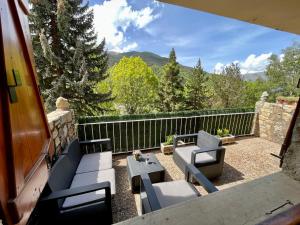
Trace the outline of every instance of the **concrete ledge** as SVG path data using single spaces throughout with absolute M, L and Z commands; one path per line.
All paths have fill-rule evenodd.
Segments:
M 260 222 L 269 217 L 266 213 L 282 205 L 288 200 L 295 204 L 300 203 L 300 182 L 294 180 L 282 173 L 282 171 L 250 182 L 204 196 L 200 197 L 196 199 L 157 211 L 119 223 L 119 225 L 155 225 L 163 224 L 166 225 L 181 225 L 185 224 L 192 225 L 214 225 L 218 224 L 239 225 L 244 224 L 248 225 Z M 290 207 L 289 204 L 270 215 L 274 215 Z

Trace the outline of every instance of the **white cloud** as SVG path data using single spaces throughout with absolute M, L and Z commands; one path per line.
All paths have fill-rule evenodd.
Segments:
M 241 74 L 253 73 L 260 72 L 264 71 L 266 67 L 269 63 L 269 57 L 273 54 L 271 53 L 266 53 L 257 56 L 254 54 L 249 55 L 246 59 L 245 61 L 239 61 L 237 60 L 233 62 L 240 64 Z M 219 74 L 223 71 L 224 67 L 228 66 L 230 64 L 224 64 L 219 62 L 215 65 L 214 70 L 214 72 L 218 74 Z
M 116 47 L 110 50 L 117 52 L 127 52 L 135 49 L 139 46 L 138 45 L 136 42 L 132 42 L 134 43 L 131 43 L 122 48 L 118 47 Z
M 159 17 L 159 15 L 154 13 L 154 9 L 148 6 L 139 10 L 135 10 L 128 4 L 127 0 L 106 0 L 101 4 L 97 4 L 91 7 L 94 11 L 94 23 L 95 29 L 98 35 L 99 40 L 105 38 L 108 48 L 116 50 L 123 50 L 136 48 L 138 46 L 137 43 L 128 43 L 125 35 L 127 30 L 130 26 L 137 29 L 143 29 L 151 22 Z
M 223 63 L 218 62 L 215 66 L 214 69 L 214 73 L 218 74 L 222 74 L 221 73 L 223 70 L 225 66 Z

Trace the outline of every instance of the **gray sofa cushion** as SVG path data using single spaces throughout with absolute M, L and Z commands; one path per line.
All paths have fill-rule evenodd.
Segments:
M 175 150 L 180 157 L 188 164 L 191 164 L 191 157 L 192 151 L 202 149 L 195 145 L 190 145 L 192 146 L 186 146 L 175 148 Z M 216 151 L 211 151 L 213 152 L 206 152 L 200 153 L 196 155 L 195 163 L 197 164 L 206 163 L 216 162 Z
M 198 146 L 201 147 L 205 147 L 216 148 L 221 145 L 221 143 L 220 139 L 202 130 L 198 132 L 197 143 Z
M 162 208 L 185 201 L 192 199 L 199 196 L 200 195 L 198 191 L 193 187 L 193 185 L 188 182 L 184 180 L 176 180 L 178 181 L 165 182 L 157 183 L 153 184 L 153 187 L 156 194 L 159 202 Z
M 102 182 L 109 181 L 111 186 L 111 193 L 113 196 L 116 192 L 115 183 L 115 171 L 112 167 L 112 169 L 90 172 L 78 174 L 77 173 L 74 177 L 70 188 L 72 188 L 84 186 Z M 100 190 L 98 191 L 84 194 L 72 197 L 70 197 L 66 198 L 64 202 L 62 207 L 65 208 L 69 207 L 74 206 L 88 202 L 94 201 L 99 199 L 105 197 L 105 190 Z
M 88 154 L 83 155 L 77 169 L 76 173 L 82 173 L 96 171 L 110 169 L 112 168 L 112 153 L 110 150 L 109 152 L 105 152 Z

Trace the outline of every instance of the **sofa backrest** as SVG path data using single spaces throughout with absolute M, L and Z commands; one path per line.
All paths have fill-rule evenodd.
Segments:
M 75 176 L 76 169 L 67 156 L 63 155 L 61 155 L 50 171 L 50 174 L 47 183 L 46 187 L 50 193 L 53 192 L 61 190 L 68 189 L 70 186 L 74 176 Z M 62 199 L 58 201 L 59 208 L 62 204 L 64 199 Z
M 71 161 L 74 166 L 75 167 L 77 168 L 82 157 L 82 153 L 80 147 L 79 140 L 77 139 L 72 140 L 69 144 L 65 149 L 62 154 L 67 156 Z
M 202 130 L 200 131 L 199 131 L 197 139 L 197 145 L 200 147 L 209 147 L 216 148 L 221 145 L 221 143 L 220 139 Z

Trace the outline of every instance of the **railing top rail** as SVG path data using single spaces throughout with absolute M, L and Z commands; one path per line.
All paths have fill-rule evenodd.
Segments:
M 164 120 L 177 119 L 195 118 L 200 117 L 213 117 L 217 116 L 234 115 L 253 114 L 257 113 L 256 112 L 250 111 L 248 112 L 243 112 L 231 113 L 213 114 L 198 115 L 190 116 L 182 116 L 170 117 L 152 118 L 139 119 L 131 120 L 124 120 L 106 121 L 97 122 L 85 123 L 80 123 L 76 125 L 80 126 L 102 124 L 121 123 L 135 122 L 150 121 Z

